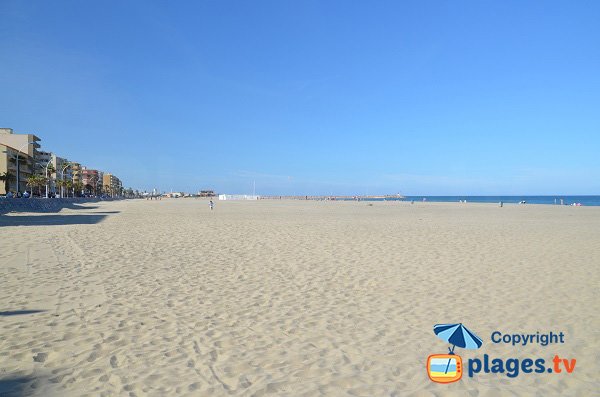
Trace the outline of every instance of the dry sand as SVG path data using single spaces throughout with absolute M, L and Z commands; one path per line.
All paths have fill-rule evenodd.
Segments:
M 57 214 L 14 214 L 0 217 L 0 391 L 17 395 L 62 396 L 133 395 L 248 396 L 273 395 L 304 396 L 400 396 L 591 395 L 600 390 L 600 319 L 597 302 L 600 279 L 600 208 L 549 206 L 436 203 L 296 202 L 291 201 L 219 202 L 211 213 L 205 200 L 182 199 L 101 203 Z M 543 358 L 550 361 L 554 355 L 578 359 L 573 374 L 524 374 L 512 379 L 502 374 L 481 373 L 446 386 L 429 381 L 424 365 L 429 354 L 446 352 L 447 345 L 432 333 L 434 323 L 462 322 L 484 339 L 481 350 L 456 349 L 462 357 Z M 566 337 L 563 345 L 517 347 L 489 342 L 492 331 L 509 333 L 563 331 Z

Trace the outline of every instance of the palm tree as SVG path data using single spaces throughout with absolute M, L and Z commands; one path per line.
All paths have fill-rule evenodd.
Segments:
M 73 186 L 75 190 L 76 191 L 80 193 L 81 193 L 84 188 L 84 184 L 82 182 L 78 181 L 79 182 L 74 182 Z
M 73 182 L 70 180 L 66 180 L 65 185 L 67 192 L 67 197 L 69 197 L 69 190 L 70 192 L 73 186 Z
M 41 195 L 42 177 L 39 175 L 35 175 L 34 173 L 33 178 L 34 176 L 33 181 L 34 182 L 32 186 L 32 195 L 33 197 L 34 189 L 37 188 L 38 190 L 38 195 L 42 196 Z
M 33 188 L 37 186 L 38 182 L 36 175 L 29 175 L 26 180 L 26 184 L 32 188 L 32 194 L 33 192 Z
M 57 179 L 55 183 L 57 187 L 60 187 L 62 192 L 63 189 L 61 188 L 66 188 L 67 184 L 68 181 L 64 179 Z M 62 198 L 62 193 L 61 196 Z
M 10 189 L 10 182 L 13 178 L 14 180 L 14 175 L 9 171 L 8 171 L 1 174 L 0 175 L 0 180 L 5 182 L 4 183 L 5 189 L 5 193 L 8 193 Z
M 38 189 L 38 194 L 41 198 L 42 193 L 41 192 L 41 187 L 45 185 L 46 181 L 46 178 L 42 176 L 38 175 L 32 175 L 27 178 L 27 185 L 31 187 L 32 187 L 32 192 L 33 194 L 33 189 L 37 187 Z
M 39 197 L 42 197 L 42 187 L 45 187 L 47 184 L 48 179 L 44 176 L 40 176 L 42 175 L 38 176 L 38 191 Z
M 68 161 L 62 163 L 60 168 L 61 170 L 61 177 L 63 180 L 61 187 L 62 186 L 66 188 L 67 186 L 66 180 L 64 177 L 64 173 L 66 170 L 67 169 L 72 167 L 72 163 Z M 68 197 L 68 190 L 66 196 Z
M 55 176 L 56 171 L 52 163 L 47 166 L 46 181 L 46 189 L 48 189 L 50 188 L 52 183 L 51 183 L 53 179 L 52 175 L 54 174 Z

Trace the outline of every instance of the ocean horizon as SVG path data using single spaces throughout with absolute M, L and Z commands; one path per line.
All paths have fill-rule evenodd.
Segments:
M 517 204 L 523 201 L 528 204 L 565 205 L 580 204 L 583 206 L 600 206 L 600 195 L 524 195 L 480 196 L 437 196 L 424 195 L 420 196 L 406 196 L 402 198 L 386 198 L 387 201 L 395 200 L 404 201 L 419 201 L 438 202 L 457 202 L 462 201 L 480 203 L 498 203 L 501 201 L 506 204 Z M 376 198 L 371 199 L 364 199 L 371 201 L 382 201 L 385 199 Z
M 412 195 L 399 197 L 390 195 L 386 196 L 382 195 L 378 196 L 319 196 L 285 196 L 267 195 L 262 198 L 294 198 L 303 199 L 307 197 L 311 199 L 331 197 L 338 201 L 354 201 L 357 197 L 362 201 L 395 201 L 436 202 L 459 202 L 492 203 L 517 204 L 521 203 L 530 204 L 561 205 L 600 206 L 600 195 L 492 195 L 488 196 L 482 195 L 455 195 L 451 196 L 433 195 Z

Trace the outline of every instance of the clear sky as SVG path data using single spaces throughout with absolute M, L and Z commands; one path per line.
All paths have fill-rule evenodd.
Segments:
M 600 2 L 596 1 L 268 1 L 0 1 L 0 127 L 13 128 L 17 133 L 34 132 L 43 139 L 43 148 L 91 167 L 114 173 L 132 188 L 193 191 L 210 188 L 229 193 L 251 193 L 254 180 L 258 194 L 461 194 L 600 194 Z

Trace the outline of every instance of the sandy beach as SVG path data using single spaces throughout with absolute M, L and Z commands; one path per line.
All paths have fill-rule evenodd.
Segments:
M 589 396 L 599 391 L 600 321 L 597 302 L 600 279 L 600 207 L 584 207 L 445 203 L 269 201 L 245 202 L 218 202 L 211 212 L 206 201 L 189 198 L 158 201 L 134 200 L 87 204 L 55 214 L 12 214 L 0 216 L 0 395 L 71 396 L 151 395 L 226 396 L 463 396 L 558 395 Z M 428 379 L 425 363 L 429 354 L 446 353 L 448 345 L 432 333 L 434 323 L 463 323 L 484 340 L 481 350 L 455 350 L 464 360 L 483 357 L 551 360 L 556 355 L 577 360 L 573 373 L 522 373 L 513 378 L 501 373 L 479 373 L 448 385 L 434 383 Z M 515 346 L 489 340 L 494 331 L 510 334 L 564 332 L 564 344 Z

